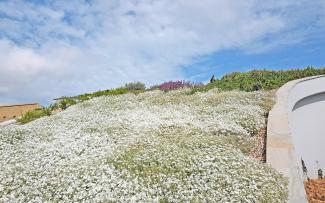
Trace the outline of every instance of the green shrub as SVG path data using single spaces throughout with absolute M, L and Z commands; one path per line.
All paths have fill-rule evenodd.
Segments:
M 285 70 L 287 71 L 280 70 L 282 71 L 258 70 L 254 70 L 247 72 L 242 73 L 238 72 L 234 72 L 229 74 L 224 75 L 221 79 L 218 79 L 202 87 L 195 88 L 192 92 L 201 91 L 206 91 L 216 87 L 222 90 L 233 90 L 235 89 L 245 91 L 253 91 L 262 89 L 265 90 L 269 90 L 276 89 L 280 87 L 289 81 L 293 80 L 312 76 L 325 74 L 325 68 L 316 69 L 312 67 L 308 67 L 304 69 Z
M 146 88 L 144 83 L 138 82 L 133 82 L 125 84 L 125 88 L 128 90 L 145 90 L 145 88 Z
M 45 116 L 49 116 L 51 115 L 51 111 L 49 109 L 45 108 L 43 109 L 37 109 L 30 111 L 26 112 L 22 117 L 18 119 L 18 123 L 19 122 L 22 124 L 24 124 L 32 121 Z
M 74 105 L 77 103 L 91 99 L 95 97 L 97 97 L 109 95 L 117 95 L 124 94 L 130 92 L 136 93 L 143 92 L 145 91 L 143 90 L 128 90 L 127 88 L 123 87 L 124 88 L 119 88 L 107 90 L 104 90 L 91 93 L 88 93 L 72 97 L 64 97 L 59 101 L 49 106 L 49 109 L 52 111 L 57 109 L 61 109 L 64 110 L 70 106 Z
M 54 111 L 55 110 L 60 109 L 60 106 L 58 102 L 53 103 L 55 104 L 50 104 L 48 108 L 50 111 Z
M 70 106 L 76 104 L 76 101 L 74 99 L 68 98 L 66 98 L 62 100 L 58 103 L 59 109 L 60 107 L 63 111 L 64 110 Z
M 73 97 L 76 101 L 85 101 L 93 98 L 96 97 L 108 95 L 117 95 L 124 94 L 128 92 L 128 89 L 124 88 L 118 88 L 109 90 L 96 91 L 98 92 L 84 94 Z

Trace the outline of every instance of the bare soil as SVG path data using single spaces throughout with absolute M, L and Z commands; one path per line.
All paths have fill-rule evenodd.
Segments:
M 256 144 L 254 148 L 251 152 L 250 155 L 254 158 L 264 163 L 266 162 L 266 132 L 267 132 L 266 128 L 261 128 L 258 133 L 254 137 Z
M 308 202 L 311 203 L 325 203 L 325 179 L 313 179 L 315 180 L 304 181 L 304 184 L 308 199 Z

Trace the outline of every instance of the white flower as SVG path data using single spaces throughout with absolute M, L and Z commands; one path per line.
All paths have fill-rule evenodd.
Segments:
M 266 166 L 246 156 L 241 149 L 245 145 L 249 145 L 251 137 L 261 128 L 265 126 L 264 110 L 260 104 L 271 99 L 271 95 L 266 92 L 247 93 L 238 91 L 228 92 L 221 92 L 214 90 L 204 93 L 189 94 L 189 90 L 184 89 L 170 92 L 152 91 L 137 95 L 131 94 L 101 97 L 77 104 L 58 114 L 42 118 L 25 125 L 17 126 L 8 126 L 0 128 L 0 202 L 57 202 L 61 201 L 102 202 L 108 201 L 123 202 L 127 201 L 142 202 L 157 202 L 163 200 L 175 202 L 187 201 L 264 202 L 283 202 L 286 198 L 286 182 L 282 176 Z

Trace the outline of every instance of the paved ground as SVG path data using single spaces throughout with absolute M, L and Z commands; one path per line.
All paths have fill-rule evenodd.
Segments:
M 314 180 L 306 181 L 304 182 L 306 191 L 308 195 L 308 199 L 310 203 L 325 203 L 325 179 L 317 179 L 319 180 Z
M 18 122 L 14 119 L 10 119 L 12 120 L 5 121 L 0 123 L 0 126 L 4 126 L 17 123 Z

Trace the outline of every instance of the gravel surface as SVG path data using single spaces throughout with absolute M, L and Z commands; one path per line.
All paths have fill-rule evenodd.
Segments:
M 266 162 L 266 132 L 267 132 L 266 128 L 262 128 L 262 130 L 261 128 L 255 137 L 254 135 L 254 140 L 256 143 L 254 148 L 251 152 L 250 155 L 254 158 L 264 163 Z
M 305 181 L 304 183 L 306 192 L 308 197 L 308 201 L 311 203 L 325 203 L 325 179 L 317 179 L 315 180 Z

